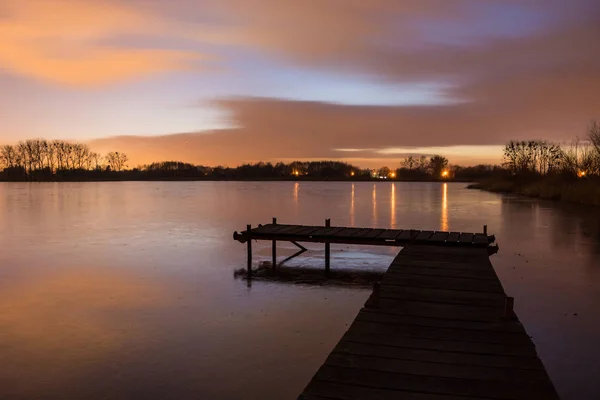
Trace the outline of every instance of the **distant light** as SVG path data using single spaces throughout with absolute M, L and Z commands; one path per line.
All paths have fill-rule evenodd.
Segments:
M 442 176 L 443 177 L 448 177 L 449 175 L 449 171 L 445 170 L 444 171 L 443 170 L 441 174 Z
M 396 174 L 395 172 L 391 172 L 390 175 L 391 178 L 395 178 Z
M 579 170 L 577 174 L 578 177 L 581 178 L 586 176 L 587 172 L 585 171 Z
M 355 175 L 355 172 L 353 171 L 351 171 L 350 175 L 353 176 Z

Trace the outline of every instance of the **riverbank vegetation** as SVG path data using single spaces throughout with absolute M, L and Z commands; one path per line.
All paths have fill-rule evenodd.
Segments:
M 261 162 L 250 164 L 244 164 L 234 168 L 221 166 L 214 167 L 175 161 L 158 162 L 129 169 L 127 155 L 121 152 L 112 152 L 103 156 L 90 150 L 85 144 L 62 141 L 50 141 L 42 139 L 34 139 L 21 142 L 15 145 L 5 145 L 0 148 L 0 181 L 87 181 L 140 180 L 380 180 L 398 180 L 431 181 L 451 178 L 448 166 L 448 160 L 443 156 L 423 157 L 418 159 L 408 158 L 400 168 L 394 169 L 383 167 L 376 170 L 365 169 L 348 163 L 336 161 L 321 161 L 280 163 Z M 466 177 L 475 176 L 485 171 L 485 167 L 454 169 L 453 178 L 460 179 L 462 174 Z
M 505 146 L 504 153 L 503 173 L 481 179 L 475 184 L 468 186 L 471 188 L 487 190 L 492 192 L 513 193 L 546 199 L 561 200 L 591 205 L 600 206 L 600 124 L 593 122 L 590 127 L 587 140 L 576 140 L 565 145 L 561 145 L 544 141 L 511 141 Z

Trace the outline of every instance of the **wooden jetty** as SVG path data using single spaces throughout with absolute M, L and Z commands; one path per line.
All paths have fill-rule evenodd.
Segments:
M 483 226 L 483 233 L 450 232 L 408 229 L 384 229 L 345 227 L 332 227 L 328 218 L 323 226 L 286 225 L 277 223 L 277 219 L 273 218 L 273 223 L 252 228 L 249 224 L 244 232 L 239 233 L 234 231 L 233 238 L 242 243 L 247 243 L 248 256 L 247 261 L 249 276 L 252 272 L 252 240 L 272 241 L 272 264 L 275 269 L 277 265 L 276 241 L 288 241 L 299 247 L 300 251 L 287 259 L 297 256 L 307 250 L 297 242 L 325 243 L 325 271 L 329 273 L 330 265 L 330 243 L 345 244 L 387 246 L 425 245 L 434 246 L 450 246 L 476 248 L 488 248 L 490 243 L 495 242 L 495 236 L 487 236 L 487 226 Z
M 493 242 L 493 235 L 469 233 L 299 226 L 274 223 L 233 235 L 236 240 L 249 243 L 249 239 L 272 240 L 274 247 L 277 240 L 358 244 L 395 245 L 403 247 L 347 331 L 308 384 L 298 399 L 307 400 L 337 399 L 342 400 L 374 399 L 443 400 L 479 400 L 490 399 L 515 400 L 559 399 L 530 338 L 513 311 L 513 299 L 506 295 L 489 259 L 489 244 Z M 249 244 L 249 259 L 251 263 L 251 248 Z M 273 249 L 274 265 L 277 253 Z

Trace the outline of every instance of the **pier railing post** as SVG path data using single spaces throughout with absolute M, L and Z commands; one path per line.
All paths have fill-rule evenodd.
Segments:
M 273 240 L 272 243 L 272 269 L 274 273 L 276 270 L 277 265 L 276 246 L 276 240 Z M 275 225 L 277 224 L 277 218 L 274 217 L 272 222 L 274 226 Z
M 487 234 L 487 225 L 484 225 L 483 228 L 483 232 L 486 236 Z
M 248 278 L 251 278 L 252 274 L 252 249 L 251 226 L 249 223 L 247 226 L 247 266 Z
M 326 241 L 325 246 L 325 272 L 327 276 L 329 276 L 330 268 L 330 243 Z M 331 225 L 330 223 L 330 219 L 326 219 L 325 222 L 325 227 L 330 227 Z

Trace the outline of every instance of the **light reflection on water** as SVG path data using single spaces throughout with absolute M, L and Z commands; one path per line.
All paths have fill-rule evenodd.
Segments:
M 245 266 L 245 246 L 232 241 L 231 232 L 278 217 L 280 223 L 322 224 L 331 217 L 332 225 L 464 231 L 480 231 L 485 223 L 498 239 L 501 251 L 491 259 L 508 294 L 516 297 L 516 307 L 563 399 L 588 399 L 599 392 L 598 306 L 600 302 L 600 215 L 594 209 L 466 190 L 462 184 L 412 183 L 194 182 L 168 183 L 0 184 L 0 353 L 0 398 L 34 399 L 173 398 L 295 398 L 330 351 L 366 299 L 369 291 L 254 282 L 251 288 L 233 278 L 233 269 Z M 398 249 L 332 245 L 332 267 L 384 270 Z M 323 246 L 311 245 L 307 256 L 293 260 L 291 265 L 323 267 Z M 258 242 L 255 248 L 255 263 L 270 260 L 270 247 Z M 283 258 L 295 249 L 282 243 L 277 254 Z

